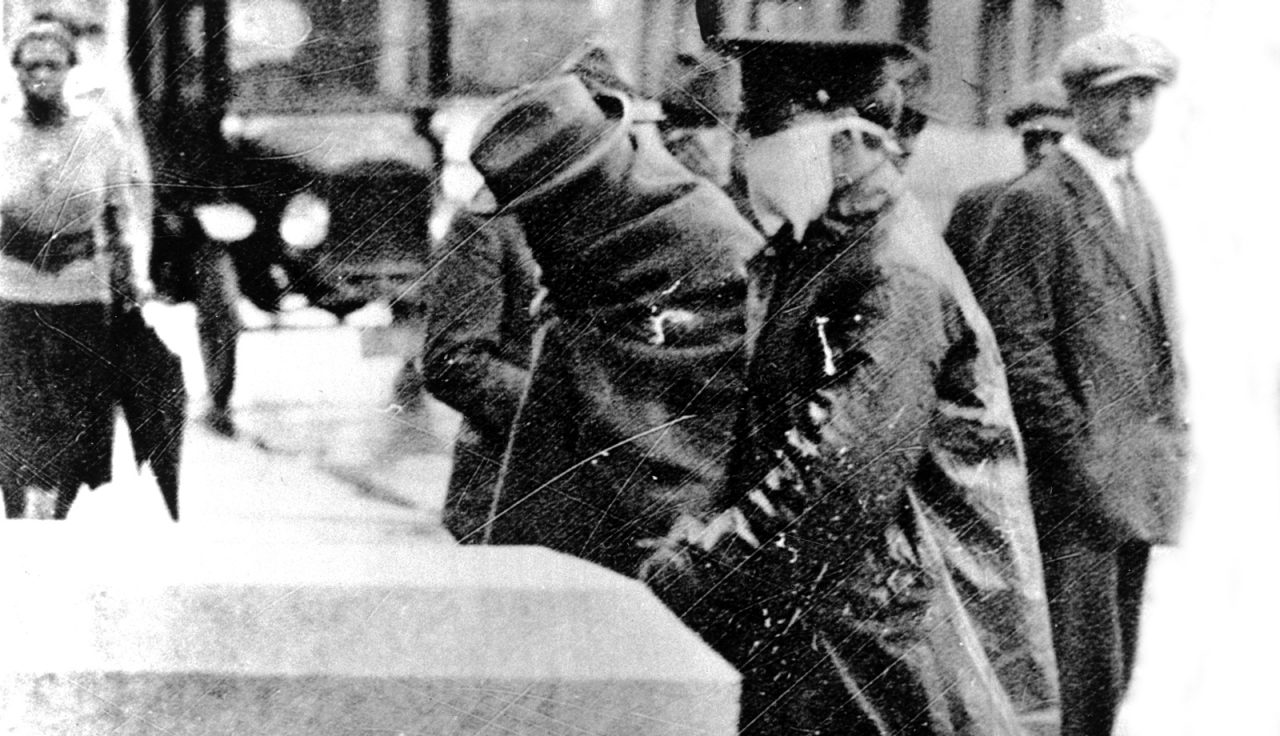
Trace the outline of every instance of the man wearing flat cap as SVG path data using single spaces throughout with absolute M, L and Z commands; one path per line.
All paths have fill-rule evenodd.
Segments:
M 1057 145 L 1064 134 L 1073 127 L 1072 114 L 1064 91 L 1057 79 L 1045 78 L 1017 91 L 1004 116 L 1004 122 L 1020 139 L 1024 157 L 1024 173 L 1037 167 Z M 944 233 L 944 239 L 977 293 L 985 291 L 975 282 L 978 274 L 975 263 L 981 256 L 977 249 L 998 196 L 1018 177 L 982 183 L 962 193 L 953 209 Z
M 1177 63 L 1159 43 L 1144 37 L 1105 31 L 1078 40 L 1063 52 L 1059 69 L 1078 127 L 1044 163 L 1009 187 L 996 204 L 979 265 L 983 304 L 995 328 L 1005 358 L 1016 414 L 1025 436 L 1062 688 L 1064 736 L 1109 735 L 1132 672 L 1150 546 L 1173 541 L 1180 518 L 1186 479 L 1186 426 L 1183 410 L 1184 379 L 1170 270 L 1158 218 L 1133 173 L 1132 156 L 1150 134 L 1158 89 L 1174 80 Z

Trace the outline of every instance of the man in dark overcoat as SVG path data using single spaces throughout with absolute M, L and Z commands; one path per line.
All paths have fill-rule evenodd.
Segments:
M 1004 122 L 1020 139 L 1025 167 L 1023 173 L 1039 166 L 1056 147 L 1062 136 L 1072 128 L 1072 113 L 1067 103 L 1065 91 L 1056 79 L 1046 78 L 1018 91 L 1005 113 Z M 943 235 L 945 241 L 976 291 L 983 291 L 975 281 L 979 271 L 973 264 L 982 257 L 979 251 L 981 240 L 998 197 L 1017 177 L 988 181 L 964 191 L 953 208 Z
M 1015 411 L 1024 432 L 1062 686 L 1065 736 L 1109 735 L 1132 671 L 1150 546 L 1173 541 L 1185 491 L 1187 430 L 1182 405 L 1184 386 L 1170 270 L 1157 215 L 1133 175 L 1132 155 L 1150 134 L 1157 88 L 1174 80 L 1177 65 L 1167 50 L 1152 39 L 1106 31 L 1079 40 L 1062 53 L 1060 74 L 1076 117 L 1077 130 L 1045 164 L 1013 184 L 999 199 L 986 239 L 980 299 L 992 320 L 1006 362 Z
M 722 483 L 735 413 L 742 391 L 743 305 L 747 258 L 760 246 L 759 237 L 720 190 L 682 168 L 653 136 L 636 135 L 627 98 L 603 89 L 592 92 L 578 78 L 565 75 L 523 88 L 507 98 L 481 125 L 470 157 L 499 203 L 519 219 L 546 291 L 535 337 L 529 384 L 516 418 L 485 536 L 492 543 L 545 545 L 634 576 L 647 553 L 646 541 L 661 537 L 682 512 L 702 517 L 715 489 Z
M 752 263 L 748 313 L 749 394 L 722 514 L 705 524 L 689 518 L 672 532 L 664 560 L 654 559 L 648 574 L 665 600 L 743 673 L 742 734 L 955 734 L 1018 736 L 1056 731 L 1056 680 L 1045 597 L 1020 442 L 995 339 L 961 272 L 905 185 L 895 133 L 904 101 L 894 65 L 914 58 L 902 43 L 858 38 L 743 42 L 745 166 L 753 205 L 770 239 Z
M 443 511 L 443 524 L 460 542 L 480 543 L 480 530 L 488 516 L 509 434 L 529 377 L 529 359 L 535 322 L 531 314 L 539 276 L 522 230 L 513 216 L 498 209 L 487 191 L 483 191 L 455 216 L 436 250 L 421 371 L 427 389 L 436 398 L 462 414 L 462 421 L 454 443 L 452 468 Z

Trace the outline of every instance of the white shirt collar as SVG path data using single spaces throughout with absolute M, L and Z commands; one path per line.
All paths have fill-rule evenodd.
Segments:
M 1104 196 L 1117 222 L 1123 223 L 1123 211 L 1120 192 L 1115 182 L 1116 178 L 1131 171 L 1132 159 L 1128 157 L 1118 159 L 1107 157 L 1085 142 L 1076 133 L 1070 133 L 1063 138 L 1060 144 L 1061 149 L 1079 163 Z

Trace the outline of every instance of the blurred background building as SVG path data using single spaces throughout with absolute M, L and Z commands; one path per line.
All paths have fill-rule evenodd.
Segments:
M 109 65 L 84 65 L 77 73 L 124 101 L 132 84 L 157 162 L 159 185 L 202 183 L 249 193 L 266 178 L 273 182 L 241 204 L 273 242 L 266 246 L 260 231 L 249 241 L 281 253 L 274 276 L 255 279 L 266 292 L 272 279 L 313 299 L 349 305 L 374 298 L 412 300 L 412 270 L 422 264 L 398 242 L 424 233 L 398 216 L 374 228 L 369 218 L 424 207 L 423 197 L 402 190 L 441 183 L 445 217 L 451 201 L 468 198 L 479 182 L 464 161 L 468 130 L 486 102 L 501 92 L 546 75 L 588 41 L 606 47 L 641 94 L 657 100 L 681 71 L 675 60 L 682 55 L 708 60 L 728 96 L 736 91 L 734 64 L 706 55 L 693 0 L 86 0 L 4 0 L 5 40 L 34 12 L 52 11 L 102 29 Z M 1103 0 L 746 0 L 728 4 L 753 31 L 790 36 L 850 32 L 907 41 L 928 54 L 929 72 L 914 101 L 933 121 L 920 143 L 910 178 L 932 216 L 942 222 L 959 191 L 981 180 L 1012 174 L 1019 167 L 1016 143 L 998 124 L 999 111 L 1014 89 L 1048 73 L 1065 42 L 1101 25 L 1106 12 Z M 395 200 L 389 208 L 355 202 L 353 192 L 369 182 L 371 168 L 378 195 Z M 222 181 L 212 181 L 205 157 L 232 153 Z M 292 170 L 258 165 L 269 156 L 302 158 Z M 348 206 L 322 212 L 310 203 L 343 199 Z M 293 204 L 293 194 L 315 195 Z M 169 139 L 181 133 L 181 151 Z M 270 307 L 271 296 L 254 300 Z

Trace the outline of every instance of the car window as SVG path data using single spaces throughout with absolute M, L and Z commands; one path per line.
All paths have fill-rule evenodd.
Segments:
M 228 63 L 232 76 L 231 108 L 243 111 L 328 111 L 368 107 L 389 99 L 401 100 L 425 96 L 427 81 L 421 71 L 426 69 L 427 26 L 423 4 L 417 0 L 233 0 L 229 5 Z M 188 33 L 194 47 L 198 47 L 204 22 L 199 5 L 188 16 Z

